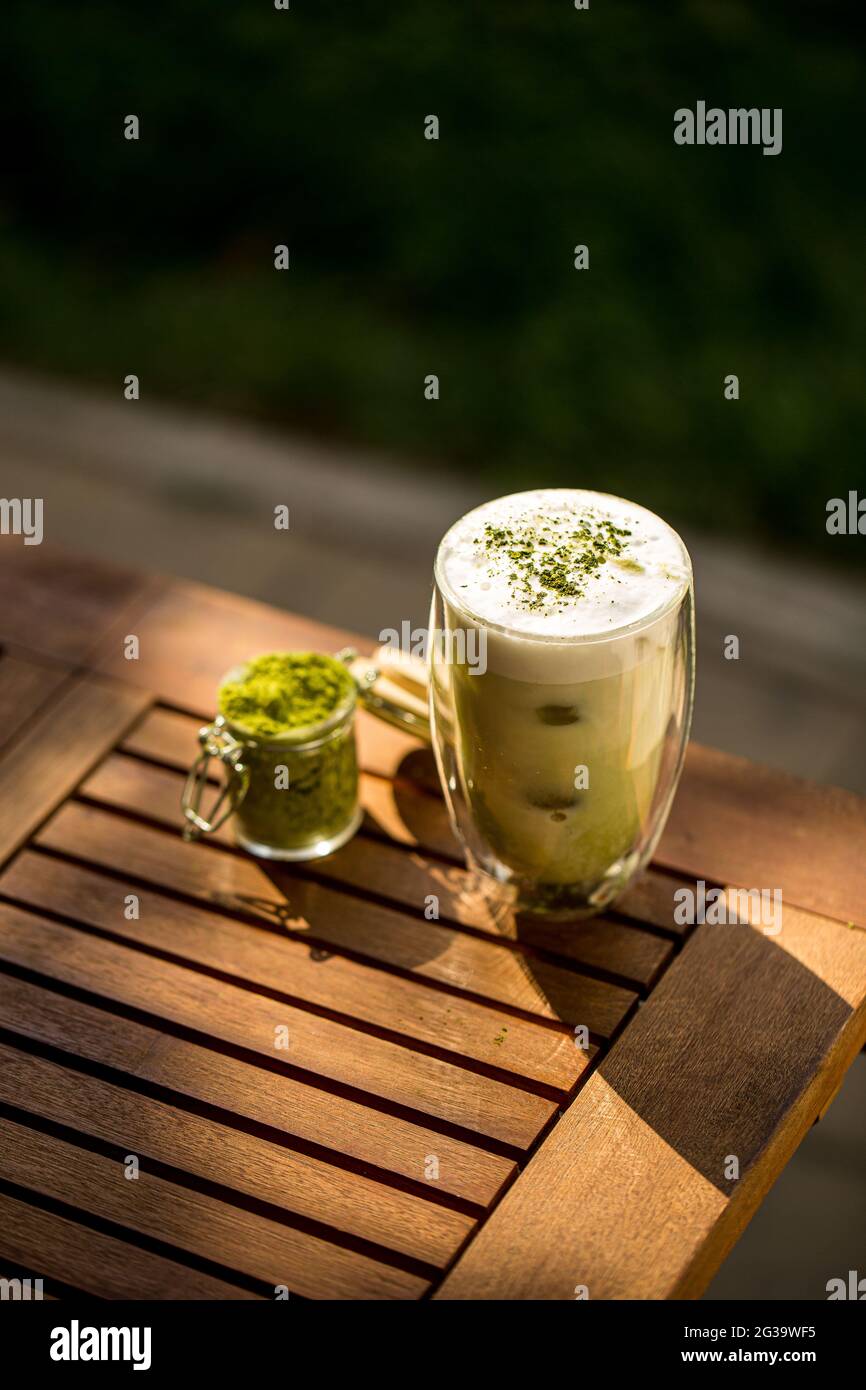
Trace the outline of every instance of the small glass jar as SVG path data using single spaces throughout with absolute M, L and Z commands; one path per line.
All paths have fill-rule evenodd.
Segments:
M 358 799 L 358 775 L 354 726 L 359 688 L 353 679 L 340 703 L 319 723 L 282 732 L 277 737 L 264 738 L 221 714 L 198 733 L 201 753 L 189 773 L 181 804 L 187 822 L 183 836 L 189 840 L 217 829 L 233 814 L 237 843 L 253 854 L 270 860 L 301 861 L 323 857 L 340 847 L 354 834 L 363 818 Z M 220 761 L 225 779 L 208 818 L 201 816 L 201 804 L 213 757 Z M 241 666 L 227 673 L 220 686 L 242 679 L 246 668 Z

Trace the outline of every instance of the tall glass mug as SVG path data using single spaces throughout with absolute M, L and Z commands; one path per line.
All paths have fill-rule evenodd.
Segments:
M 468 864 L 513 889 L 512 896 L 523 910 L 575 914 L 593 913 L 611 902 L 648 860 L 663 829 L 681 770 L 691 717 L 694 675 L 693 587 L 690 558 L 676 531 L 644 508 L 605 494 L 566 488 L 514 494 L 467 513 L 444 537 L 437 553 L 431 624 L 431 714 L 437 762 L 455 833 L 464 845 Z

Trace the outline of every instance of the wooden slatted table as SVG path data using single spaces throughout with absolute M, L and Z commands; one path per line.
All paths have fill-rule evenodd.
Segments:
M 655 864 L 608 916 L 581 925 L 531 923 L 491 909 L 464 869 L 439 797 L 429 749 L 364 715 L 359 718 L 365 824 L 355 840 L 326 861 L 291 869 L 258 862 L 234 849 L 229 830 L 196 845 L 181 841 L 178 803 L 183 776 L 222 672 L 242 657 L 273 648 L 338 649 L 350 636 L 196 584 L 126 574 L 3 540 L 0 574 L 0 1271 L 44 1277 L 48 1291 L 114 1298 L 273 1298 L 276 1286 L 308 1298 L 572 1299 L 583 1285 L 591 1298 L 698 1296 L 866 1040 L 866 803 L 849 793 L 814 786 L 695 745 Z M 782 888 L 785 908 L 778 937 L 748 925 L 677 927 L 672 894 L 697 878 L 718 886 Z M 123 637 L 138 635 L 140 659 L 125 660 Z M 428 894 L 439 897 L 438 922 L 423 913 Z M 589 1028 L 589 1049 L 575 1045 L 575 1026 Z

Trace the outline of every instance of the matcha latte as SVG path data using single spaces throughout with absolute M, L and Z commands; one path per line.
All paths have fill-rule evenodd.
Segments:
M 682 541 L 668 525 L 642 507 L 605 494 L 559 489 L 521 493 L 488 503 L 458 520 L 441 542 L 436 563 L 433 629 L 447 634 L 468 633 L 473 641 L 432 643 L 432 701 L 436 752 L 452 818 L 472 863 L 516 887 L 523 905 L 540 910 L 596 910 L 611 900 L 648 857 L 664 823 L 681 764 L 691 708 L 693 646 L 690 561 Z M 485 659 L 472 665 L 454 658 L 454 652 L 482 649 Z

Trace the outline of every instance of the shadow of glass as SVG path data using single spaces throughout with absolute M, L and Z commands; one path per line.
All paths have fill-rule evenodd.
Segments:
M 414 749 L 403 757 L 395 774 L 395 796 L 399 793 L 401 782 L 414 789 L 441 799 L 441 788 L 434 756 L 431 748 L 425 746 Z M 443 814 L 445 814 L 443 801 Z

